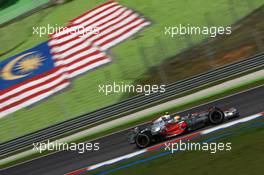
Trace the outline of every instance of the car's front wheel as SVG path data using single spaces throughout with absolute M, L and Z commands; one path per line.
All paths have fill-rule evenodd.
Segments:
M 151 143 L 151 133 L 147 132 L 143 132 L 145 133 L 140 133 L 137 135 L 135 140 L 137 147 L 141 148 L 145 148 L 149 146 Z
M 217 108 L 212 109 L 209 113 L 209 119 L 210 123 L 215 124 L 219 124 L 223 122 L 224 120 L 224 115 L 223 111 Z

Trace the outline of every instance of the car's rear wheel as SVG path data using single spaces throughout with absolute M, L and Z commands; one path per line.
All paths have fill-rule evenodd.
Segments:
M 210 123 L 215 124 L 219 124 L 223 122 L 224 120 L 224 113 L 222 112 L 223 111 L 217 108 L 212 109 L 209 113 L 209 119 Z
M 137 147 L 141 148 L 145 148 L 149 146 L 151 143 L 151 134 L 147 132 L 143 133 L 140 133 L 137 135 L 135 140 Z

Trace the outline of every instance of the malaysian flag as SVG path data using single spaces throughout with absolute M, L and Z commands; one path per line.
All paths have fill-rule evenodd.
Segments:
M 69 85 L 68 75 L 64 66 L 64 65 L 54 60 L 50 52 L 50 48 L 46 41 L 32 48 L 21 53 L 11 57 L 1 62 L 0 63 L 0 118 L 5 116 L 20 109 L 46 98 L 63 89 Z
M 98 46 L 103 52 L 128 38 L 140 30 L 151 23 L 139 15 L 139 14 L 128 8 L 121 5 L 114 1 L 109 1 L 98 6 L 74 19 L 70 23 L 67 27 L 74 29 L 78 29 L 78 34 L 73 35 L 68 32 L 61 32 L 56 34 L 56 45 L 63 45 L 73 43 L 78 43 L 80 38 L 89 40 L 91 42 L 96 46 Z M 55 44 L 55 41 L 51 43 Z
M 128 38 L 151 23 L 143 18 L 137 13 L 130 9 L 121 5 L 114 1 L 109 1 L 98 6 L 76 18 L 70 21 L 70 24 L 58 32 L 50 35 L 50 40 L 19 54 L 0 62 L 0 118 L 13 112 L 46 98 L 51 95 L 63 89 L 69 85 L 69 79 L 76 76 L 110 62 L 112 60 L 106 55 L 105 51 Z

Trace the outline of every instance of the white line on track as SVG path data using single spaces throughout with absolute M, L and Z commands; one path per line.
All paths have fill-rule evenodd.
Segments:
M 96 164 L 89 166 L 85 168 L 79 169 L 81 170 L 87 171 L 94 170 L 100 167 L 113 164 L 130 158 L 137 156 L 144 153 L 159 149 L 160 148 L 163 146 L 164 146 L 165 142 L 163 142 L 148 148 L 125 155 L 112 159 Z M 264 112 L 250 116 L 239 119 L 238 119 L 234 121 L 216 126 L 212 128 L 203 130 L 202 131 L 198 131 L 189 135 L 190 136 L 194 135 L 197 136 L 202 135 L 206 135 L 210 133 L 214 132 L 218 130 L 230 127 L 240 123 L 244 123 L 255 119 L 258 118 L 263 117 L 264 113 Z M 65 174 L 66 175 L 75 175 L 79 174 L 79 171 L 80 170 L 75 170 L 75 171 Z M 183 136 L 179 138 L 176 138 L 172 140 L 168 140 L 168 142 L 172 142 L 175 141 L 188 137 L 188 135 L 187 136 Z M 78 172 L 78 173 L 74 173 L 77 172 Z

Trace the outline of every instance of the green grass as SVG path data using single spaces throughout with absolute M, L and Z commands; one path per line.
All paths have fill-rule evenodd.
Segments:
M 131 166 L 130 167 L 121 169 L 109 174 L 121 175 L 126 174 L 132 175 L 147 174 L 156 174 L 171 175 L 191 173 L 195 175 L 216 174 L 216 175 L 229 174 L 231 175 L 236 174 L 246 175 L 251 174 L 261 174 L 264 169 L 262 165 L 264 160 L 262 149 L 264 145 L 264 140 L 260 139 L 264 133 L 264 125 L 258 127 L 245 129 L 252 124 L 259 122 L 263 122 L 263 118 L 261 118 L 238 126 L 229 128 L 222 131 L 204 136 L 201 138 L 193 140 L 193 142 L 197 142 L 216 136 L 227 133 L 233 133 L 230 135 L 214 141 L 212 142 L 223 143 L 232 142 L 232 147 L 231 151 L 224 151 L 213 154 L 201 151 L 192 151 L 178 152 L 171 154 L 149 161 Z M 162 151 L 156 151 L 134 158 L 112 165 L 100 168 L 86 174 L 95 174 L 129 164 L 141 159 L 160 154 L 165 151 L 161 150 Z
M 143 58 L 149 61 L 149 66 L 156 65 L 168 57 L 180 52 L 182 49 L 187 47 L 186 43 L 183 37 L 173 38 L 164 35 L 164 26 L 176 26 L 180 24 L 188 24 L 200 26 L 208 24 L 204 17 L 205 13 L 210 14 L 215 26 L 225 26 L 234 23 L 235 19 L 231 16 L 230 9 L 229 0 L 219 0 L 215 1 L 203 0 L 191 1 L 181 0 L 177 1 L 173 0 L 160 1 L 156 0 L 147 0 L 143 3 L 140 1 L 131 1 L 119 0 L 120 3 L 130 7 L 141 13 L 152 21 L 152 25 L 144 30 L 137 38 L 133 38 L 126 41 L 111 49 L 112 53 L 113 63 L 74 79 L 72 87 L 61 93 L 31 107 L 20 110 L 2 119 L 0 123 L 0 142 L 8 140 L 56 123 L 66 120 L 79 115 L 117 102 L 123 94 L 111 94 L 107 96 L 98 93 L 98 84 L 106 84 L 114 82 L 112 81 L 131 84 L 143 74 L 148 69 L 144 64 Z M 75 0 L 66 4 L 49 8 L 36 13 L 29 17 L 0 29 L 0 40 L 1 46 L 0 55 L 6 53 L 0 59 L 1 60 L 25 50 L 43 41 L 47 41 L 47 37 L 39 37 L 33 34 L 32 26 L 45 26 L 48 24 L 66 25 L 68 20 L 73 18 L 99 4 L 106 1 L 102 0 L 93 0 L 85 2 L 80 0 Z M 254 5 L 249 7 L 245 1 L 234 0 L 235 11 L 241 18 L 249 13 L 254 9 L 263 4 L 263 0 L 255 0 L 250 2 Z M 159 47 L 154 44 L 158 38 L 166 48 L 166 53 L 160 54 Z M 195 43 L 199 42 L 207 36 L 192 36 L 192 41 Z M 142 45 L 147 49 L 147 57 L 143 57 L 139 51 Z

